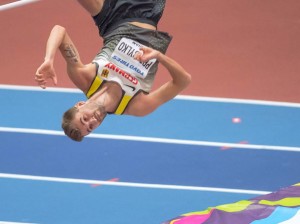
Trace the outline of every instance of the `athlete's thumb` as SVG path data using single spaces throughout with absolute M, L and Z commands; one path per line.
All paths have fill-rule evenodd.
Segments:
M 55 74 L 52 78 L 54 85 L 57 85 L 58 81 L 57 80 L 57 76 Z

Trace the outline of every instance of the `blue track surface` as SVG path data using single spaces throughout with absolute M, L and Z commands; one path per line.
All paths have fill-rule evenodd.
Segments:
M 71 143 L 63 136 L 55 136 L 30 134 L 0 133 L 3 138 L 0 144 L 1 151 L 0 172 L 44 176 L 85 179 L 104 180 L 118 178 L 122 181 L 127 182 L 159 184 L 216 187 L 270 191 L 296 183 L 299 179 L 298 173 L 292 170 L 300 170 L 300 152 L 289 152 L 243 149 L 220 150 L 220 148 L 213 147 L 144 142 L 100 139 L 87 139 L 82 143 Z
M 154 114 L 141 118 L 126 116 L 110 116 L 104 121 L 102 126 L 94 133 L 101 133 L 119 135 L 127 135 L 153 137 L 190 140 L 220 142 L 236 143 L 247 140 L 250 144 L 300 147 L 300 139 L 298 133 L 298 127 L 300 123 L 300 107 L 291 107 L 262 105 L 239 103 L 231 103 L 213 102 L 189 100 L 174 100 L 159 108 Z M 70 93 L 39 91 L 26 91 L 4 90 L 0 90 L 0 99 L 4 106 L 7 107 L 10 113 L 4 110 L 0 111 L 0 126 L 5 127 L 13 127 L 32 128 L 52 130 L 60 130 L 62 113 L 80 100 L 86 100 L 81 93 Z M 238 124 L 231 122 L 234 117 L 240 117 L 242 122 Z M 19 102 L 14 104 L 10 102 Z
M 208 207 L 254 197 L 256 193 L 230 192 L 202 191 L 195 188 L 200 187 L 270 191 L 299 182 L 300 156 L 299 149 L 300 141 L 297 130 L 300 123 L 300 107 L 260 105 L 240 103 L 212 102 L 197 100 L 172 100 L 147 118 L 134 118 L 127 116 L 109 116 L 101 128 L 95 132 L 99 134 L 109 134 L 116 137 L 120 136 L 155 137 L 157 141 L 137 141 L 132 138 L 127 140 L 106 138 L 87 138 L 81 143 L 74 142 L 62 135 L 60 127 L 61 115 L 65 110 L 78 100 L 83 99 L 81 94 L 77 93 L 0 89 L 0 98 L 4 109 L 0 111 L 0 173 L 9 174 L 52 177 L 92 180 L 110 180 L 116 178 L 121 183 L 136 183 L 149 184 L 145 187 L 116 186 L 104 185 L 94 187 L 89 184 L 8 178 L 0 177 L 0 221 L 40 223 L 84 223 L 119 224 L 140 223 L 147 224 L 158 223 L 187 212 L 202 210 Z M 177 144 L 173 142 L 163 143 L 158 140 L 164 138 L 178 140 L 192 140 L 200 144 Z M 194 186 L 194 190 L 152 188 L 153 183 L 162 186 Z M 222 148 L 223 143 L 237 143 L 247 141 L 243 148 Z M 36 134 L 36 129 L 53 130 L 57 134 Z M 276 146 L 293 147 L 295 151 L 271 150 Z M 252 149 L 252 145 L 265 145 L 269 150 L 261 148 Z M 239 117 L 242 122 L 238 123 L 231 122 L 233 117 Z M 205 142 L 222 143 L 218 146 L 209 146 Z
M 25 222 L 49 224 L 87 223 L 94 224 L 99 224 L 142 223 L 147 224 L 160 223 L 165 220 L 175 217 L 183 212 L 188 212 L 200 209 L 204 209 L 209 206 L 240 200 L 253 196 L 241 194 L 193 191 L 142 188 L 106 186 L 92 187 L 86 184 L 77 184 L 50 182 L 19 180 L 5 179 L 0 179 L 1 190 L 0 192 L 1 202 L 0 206 L 1 220 L 6 220 L 17 222 Z

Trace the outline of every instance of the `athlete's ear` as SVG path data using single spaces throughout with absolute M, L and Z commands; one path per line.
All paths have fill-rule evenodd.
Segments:
M 75 108 L 77 108 L 77 109 L 84 105 L 86 102 L 82 101 L 80 101 L 75 104 Z

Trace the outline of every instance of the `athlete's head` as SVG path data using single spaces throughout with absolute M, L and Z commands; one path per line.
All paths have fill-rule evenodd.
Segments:
M 103 105 L 100 105 L 92 101 L 88 101 L 84 102 L 79 102 L 73 107 L 68 110 L 64 113 L 62 123 L 62 127 L 66 135 L 73 140 L 78 141 L 82 141 L 83 137 L 87 135 L 97 128 L 102 122 L 107 114 Z

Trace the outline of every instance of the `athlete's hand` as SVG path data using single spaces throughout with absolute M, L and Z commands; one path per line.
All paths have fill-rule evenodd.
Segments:
M 157 59 L 161 53 L 158 51 L 148 47 L 141 47 L 140 50 L 140 52 L 136 53 L 134 57 L 137 60 L 141 62 L 146 62 L 152 59 Z
M 55 70 L 51 61 L 47 61 L 45 60 L 37 70 L 35 76 L 35 80 L 41 88 L 45 89 L 46 88 L 47 80 L 51 78 L 55 86 L 56 84 L 57 86 L 57 78 Z

